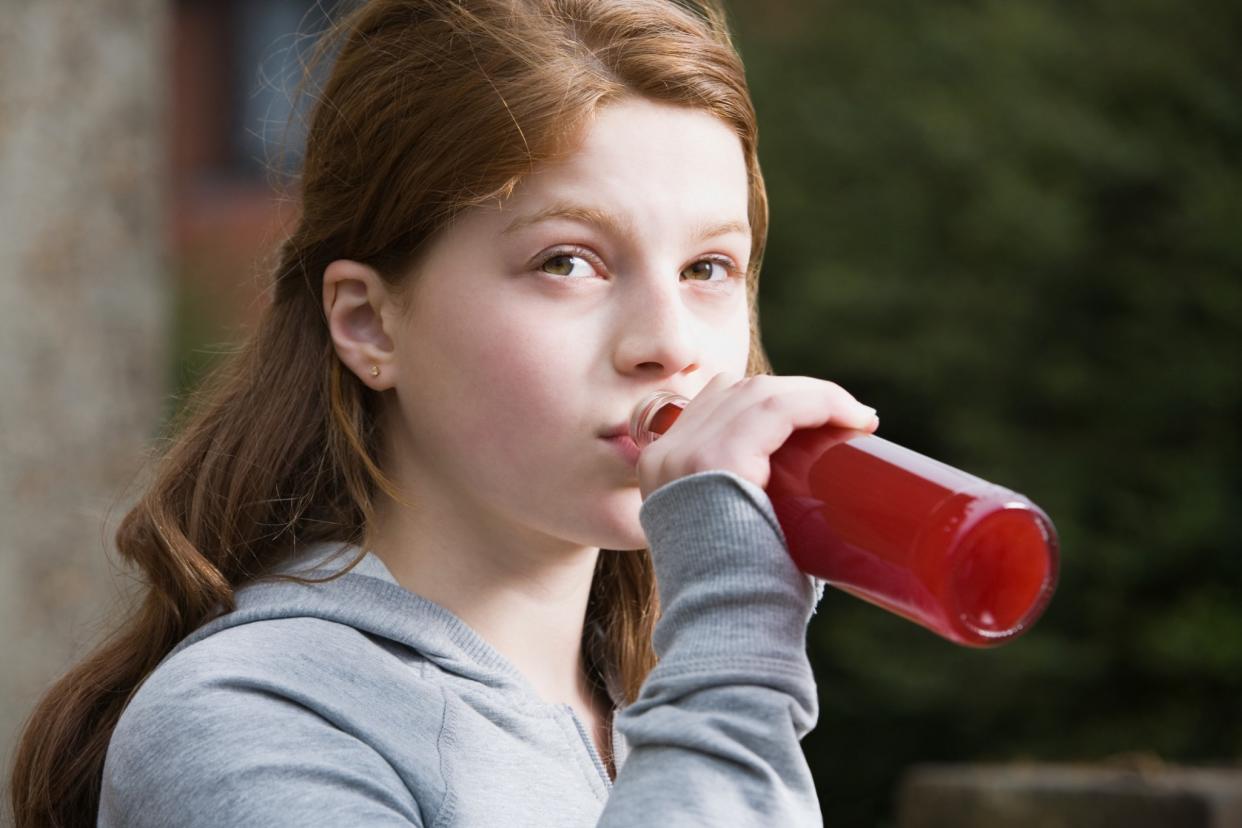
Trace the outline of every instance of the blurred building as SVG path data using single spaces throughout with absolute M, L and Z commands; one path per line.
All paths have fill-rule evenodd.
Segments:
M 316 31 L 321 30 L 329 3 L 310 0 L 175 0 L 169 59 L 171 65 L 169 123 L 170 198 L 169 247 L 181 291 L 179 323 L 211 341 L 239 336 L 237 326 L 248 327 L 264 301 L 262 294 L 274 250 L 296 214 L 291 204 L 278 198 L 274 187 L 298 168 L 304 136 L 303 114 L 294 115 L 294 99 Z

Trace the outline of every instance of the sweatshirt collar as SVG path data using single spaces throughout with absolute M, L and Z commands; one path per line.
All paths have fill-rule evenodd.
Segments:
M 501 691 L 516 692 L 539 704 L 545 704 L 529 681 L 515 666 L 456 615 L 438 603 L 402 587 L 380 558 L 368 550 L 356 566 L 337 578 L 314 585 L 282 580 L 257 580 L 236 590 L 234 611 L 215 616 L 180 642 L 165 658 L 221 630 L 258 621 L 281 618 L 314 617 L 339 623 L 409 646 L 445 670 Z M 316 543 L 273 570 L 272 574 L 320 579 L 341 571 L 361 550 L 357 545 L 333 541 Z M 619 688 L 611 685 L 607 689 L 615 708 L 622 705 Z

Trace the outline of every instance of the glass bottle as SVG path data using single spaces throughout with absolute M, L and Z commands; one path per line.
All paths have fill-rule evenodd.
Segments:
M 1048 605 L 1058 579 L 1059 547 L 1055 527 L 1044 512 L 1024 496 L 872 434 L 833 425 L 795 430 L 770 459 L 770 479 L 765 489 L 787 540 L 788 551 L 800 569 L 846 592 L 921 625 L 957 644 L 975 647 L 996 646 L 1027 631 Z M 630 435 L 641 449 L 647 446 L 675 422 L 688 398 L 659 390 L 638 403 L 630 420 Z

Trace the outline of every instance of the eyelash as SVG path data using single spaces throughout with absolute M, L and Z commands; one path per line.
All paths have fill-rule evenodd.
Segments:
M 542 267 L 552 259 L 570 256 L 577 256 L 587 260 L 599 270 L 606 271 L 601 261 L 588 249 L 577 246 L 569 246 L 560 248 L 556 248 L 540 258 L 536 263 L 536 270 L 542 272 Z M 732 260 L 723 256 L 705 255 L 691 264 L 695 264 L 702 260 L 721 265 L 728 274 L 728 278 L 721 280 L 691 280 L 710 285 L 714 284 L 725 285 L 732 279 L 740 279 L 745 275 L 741 269 L 734 264 Z M 565 281 L 578 281 L 566 276 L 560 276 L 556 274 L 544 273 L 548 277 Z

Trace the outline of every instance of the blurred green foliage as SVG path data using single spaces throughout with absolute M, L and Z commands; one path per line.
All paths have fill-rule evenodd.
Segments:
M 1240 450 L 1242 285 L 1242 5 L 1224 1 L 1114 0 L 903 3 L 892 0 L 737 0 L 730 7 L 761 123 L 760 149 L 773 215 L 760 296 L 764 338 L 776 372 L 834 379 L 881 413 L 880 435 L 1027 494 L 1054 518 L 1062 543 L 1061 583 L 1048 612 L 1029 634 L 992 651 L 959 648 L 908 622 L 830 588 L 809 632 L 822 703 L 819 727 L 804 741 L 829 825 L 890 825 L 893 787 L 905 766 L 919 760 L 1104 759 L 1123 752 L 1150 751 L 1171 762 L 1242 761 L 1242 454 Z

